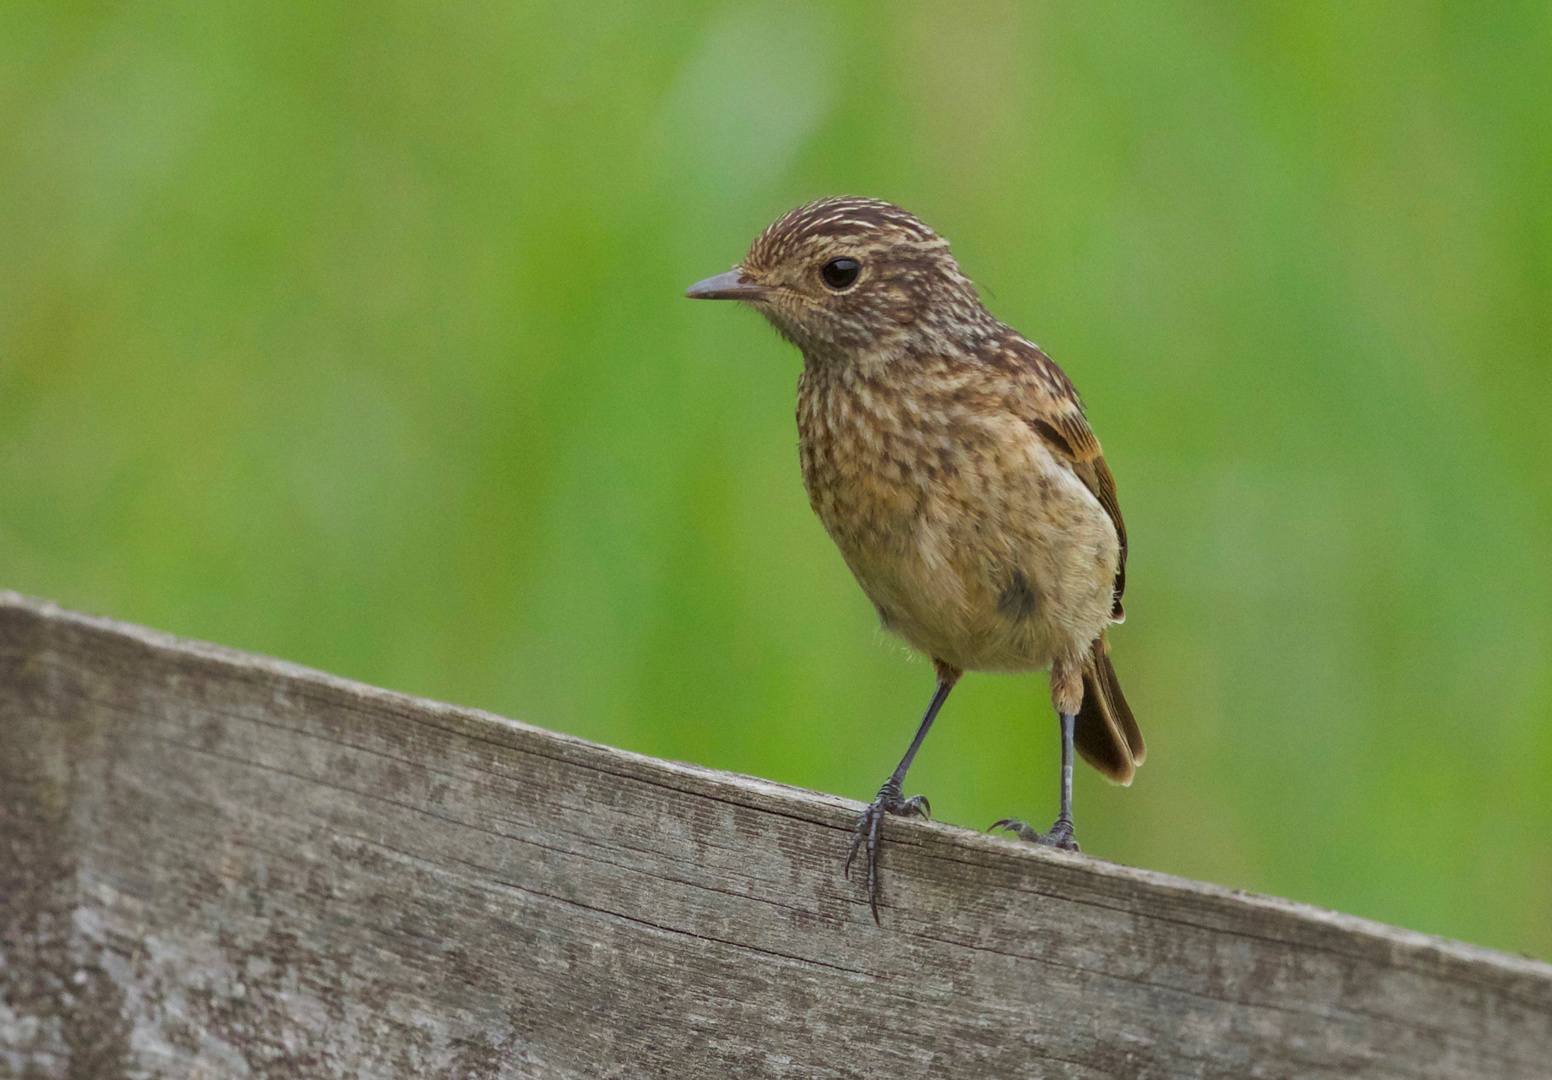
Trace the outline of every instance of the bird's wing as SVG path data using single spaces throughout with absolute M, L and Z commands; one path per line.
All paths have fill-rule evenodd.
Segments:
M 1036 346 L 1021 338 L 1004 346 L 1016 358 L 1020 379 L 1019 406 L 1023 417 L 1053 451 L 1067 461 L 1073 472 L 1096 497 L 1112 521 L 1119 540 L 1119 560 L 1114 586 L 1113 620 L 1120 621 L 1124 616 L 1121 599 L 1124 592 L 1127 536 L 1112 474 L 1102 454 L 1100 445 L 1085 416 L 1082 401 L 1066 373 Z

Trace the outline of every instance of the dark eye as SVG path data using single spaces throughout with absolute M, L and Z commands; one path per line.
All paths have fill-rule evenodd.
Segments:
M 825 285 L 835 291 L 845 290 L 855 282 L 860 271 L 860 263 L 853 258 L 835 258 L 823 266 L 820 273 Z

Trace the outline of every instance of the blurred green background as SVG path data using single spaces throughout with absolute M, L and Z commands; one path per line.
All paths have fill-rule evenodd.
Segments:
M 0 6 L 0 586 L 625 746 L 866 799 L 900 756 L 931 690 L 931 667 L 885 637 L 802 495 L 792 413 L 799 358 L 750 312 L 681 299 L 685 284 L 730 266 L 764 224 L 794 204 L 829 192 L 888 196 L 946 234 L 997 314 L 1042 344 L 1079 383 L 1116 474 L 1132 537 L 1127 624 L 1113 635 L 1116 664 L 1150 742 L 1149 762 L 1129 791 L 1079 773 L 1078 830 L 1090 853 L 1552 957 L 1552 18 L 1547 4 L 1052 4 L 713 4 L 301 2 L 146 5 L 13 0 Z M 1042 677 L 981 676 L 962 683 L 910 776 L 943 819 L 969 825 L 1054 814 L 1058 743 Z

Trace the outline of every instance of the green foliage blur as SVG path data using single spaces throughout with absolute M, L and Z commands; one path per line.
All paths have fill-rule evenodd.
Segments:
M 902 752 L 931 690 L 931 667 L 886 636 L 808 507 L 799 480 L 792 409 L 799 358 L 750 311 L 682 299 L 687 283 L 730 267 L 765 223 L 823 193 L 873 194 L 902 202 L 948 237 L 995 312 L 1046 348 L 1077 381 L 1116 474 L 1132 538 L 1127 623 L 1112 635 L 1117 666 L 1150 743 L 1149 763 L 1126 791 L 1079 772 L 1078 830 L 1088 852 L 1542 956 L 1552 955 L 1552 20 L 1547 4 L 769 4 L 279 0 L 168 5 L 12 0 L 0 7 L 0 586 L 662 755 L 868 799 Z M 1043 678 L 978 675 L 957 690 L 909 778 L 943 819 L 979 828 L 1009 813 L 1043 822 L 1055 812 L 1058 737 Z

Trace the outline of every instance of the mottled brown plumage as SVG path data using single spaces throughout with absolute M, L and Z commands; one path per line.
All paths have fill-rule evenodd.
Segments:
M 877 918 L 879 835 L 884 814 L 926 813 L 925 799 L 902 797 L 903 776 L 943 701 L 963 670 L 1020 671 L 1050 668 L 1052 698 L 1064 728 L 1062 810 L 1055 827 L 1043 836 L 1012 819 L 998 823 L 1032 839 L 1075 849 L 1070 813 L 1071 747 L 1113 781 L 1128 784 L 1144 756 L 1143 742 L 1112 667 L 1103 631 L 1122 616 L 1127 538 L 1112 476 L 1070 379 L 1042 350 L 990 315 L 940 237 L 912 215 L 886 201 L 846 197 L 821 200 L 792 211 L 763 231 L 736 269 L 691 287 L 691 297 L 739 299 L 759 310 L 804 356 L 797 408 L 802 474 L 811 504 L 888 630 L 935 660 L 938 689 L 908 753 L 860 821 L 851 856 L 866 849 L 869 899 Z

